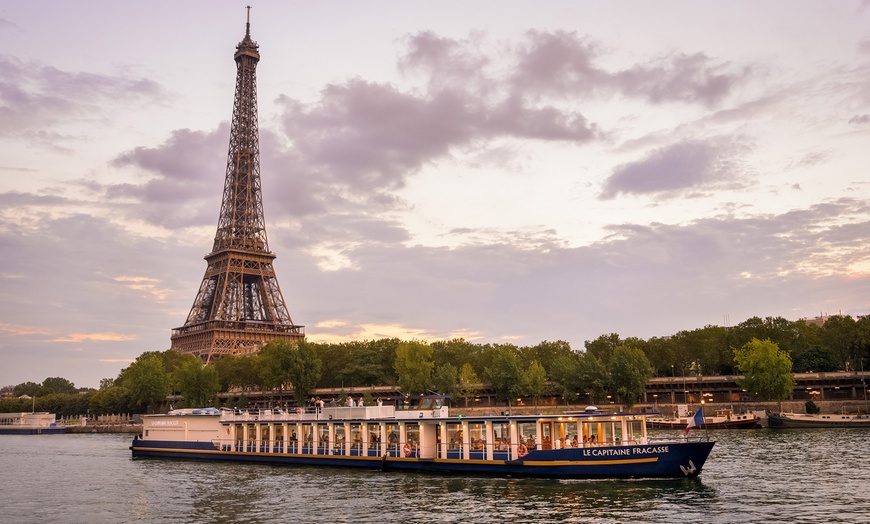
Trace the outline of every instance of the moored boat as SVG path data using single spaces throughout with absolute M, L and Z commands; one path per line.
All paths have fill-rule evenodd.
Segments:
M 65 425 L 57 423 L 55 414 L 44 412 L 19 412 L 17 413 L 0 413 L 0 434 L 56 434 L 65 432 Z
M 722 429 L 746 429 L 762 427 L 762 418 L 756 412 L 740 413 L 735 413 L 730 409 L 718 409 L 713 416 L 705 416 L 703 424 L 698 424 L 698 428 L 715 430 Z M 693 415 L 689 413 L 686 405 L 679 405 L 676 414 L 670 417 L 660 416 L 650 416 L 647 421 L 647 426 L 651 429 L 685 429 Z
M 768 416 L 768 423 L 770 428 L 855 428 L 859 427 L 870 428 L 870 415 L 864 414 L 816 414 L 794 413 L 781 412 L 783 413 L 770 413 Z
M 143 416 L 143 433 L 134 439 L 130 448 L 134 458 L 170 458 L 369 468 L 369 469 L 563 478 L 650 478 L 691 477 L 699 475 L 715 442 L 703 436 L 657 439 L 647 435 L 646 413 L 605 413 L 591 407 L 577 415 L 451 416 L 441 397 L 424 396 L 396 398 L 393 405 L 246 411 L 207 409 L 176 410 L 167 414 Z

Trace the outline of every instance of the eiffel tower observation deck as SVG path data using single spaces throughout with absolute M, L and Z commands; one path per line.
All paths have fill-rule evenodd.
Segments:
M 269 341 L 280 338 L 296 340 L 304 337 L 304 326 L 293 324 L 280 290 L 273 265 L 276 256 L 269 250 L 263 210 L 260 170 L 256 78 L 256 68 L 260 58 L 258 44 L 250 38 L 250 6 L 248 12 L 245 38 L 238 44 L 234 58 L 237 65 L 237 75 L 226 174 L 220 214 L 212 252 L 205 257 L 208 265 L 198 292 L 184 325 L 171 331 L 172 350 L 199 356 L 206 364 L 223 354 L 238 354 L 256 352 Z

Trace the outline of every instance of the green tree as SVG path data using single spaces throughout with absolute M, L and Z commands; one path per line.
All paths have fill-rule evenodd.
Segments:
M 168 350 L 162 354 L 163 364 L 169 378 L 170 394 L 185 396 L 182 390 L 181 378 L 183 374 L 181 370 L 186 368 L 191 369 L 195 367 L 200 368 L 203 366 L 202 361 L 199 357 L 191 354 L 180 353 L 176 351 Z M 173 352 L 173 356 L 168 354 Z
M 133 409 L 130 392 L 127 388 L 119 386 L 111 386 L 101 389 L 92 395 L 89 402 L 89 409 L 91 414 L 99 415 L 104 414 L 113 414 L 130 413 Z
M 587 353 L 583 353 L 578 360 L 577 365 L 577 370 L 581 386 L 592 399 L 595 402 L 602 401 L 607 393 L 609 382 L 609 377 L 607 369 L 603 363 L 595 355 Z
M 611 364 L 610 374 L 615 393 L 620 397 L 627 407 L 632 407 L 645 391 L 645 384 L 653 374 L 653 370 L 644 352 L 638 348 L 629 346 L 618 346 L 613 353 Z
M 436 368 L 433 378 L 433 383 L 435 390 L 444 395 L 448 395 L 453 396 L 457 391 L 459 380 L 459 372 L 456 367 L 449 363 L 444 363 Z
M 508 403 L 508 406 L 523 393 L 522 382 L 522 370 L 519 363 L 518 351 L 514 345 L 505 344 L 493 346 L 488 352 L 489 364 L 484 371 L 484 379 L 493 391 L 497 399 Z
M 468 407 L 468 403 L 469 399 L 474 397 L 481 382 L 471 363 L 464 363 L 459 371 L 458 384 L 458 390 L 460 397 L 465 401 L 465 407 Z
M 800 355 L 793 358 L 793 371 L 798 373 L 813 372 L 828 372 L 837 371 L 839 368 L 836 357 L 830 351 L 820 346 L 816 346 L 801 353 Z
M 294 357 L 288 377 L 294 388 L 294 396 L 298 405 L 303 405 L 314 389 L 320 379 L 322 370 L 322 363 L 315 348 L 304 339 L 299 341 L 293 355 Z
M 155 406 L 164 400 L 169 392 L 170 385 L 168 374 L 165 370 L 161 354 L 145 353 L 128 367 L 121 371 L 122 385 L 129 390 L 132 402 L 138 407 L 151 412 Z
M 478 355 L 481 350 L 481 346 L 460 338 L 445 341 L 436 341 L 431 344 L 433 351 L 433 358 L 437 367 L 448 363 L 452 365 L 457 369 L 461 369 L 464 364 L 470 363 L 474 368 L 478 361 Z
M 862 345 L 859 326 L 851 316 L 843 315 L 829 316 L 821 328 L 821 338 L 823 343 L 831 353 L 836 356 L 841 370 L 853 370 L 860 369 L 859 358 L 859 349 Z
M 534 346 L 523 347 L 520 351 L 522 358 L 521 365 L 528 367 L 536 360 L 545 370 L 549 374 L 555 360 L 566 355 L 574 354 L 568 342 L 559 340 L 560 341 L 544 341 Z
M 580 380 L 578 368 L 579 360 L 579 354 L 573 353 L 560 356 L 556 358 L 551 366 L 549 375 L 562 399 L 567 403 L 573 401 L 580 386 Z
M 795 380 L 792 371 L 792 362 L 787 353 L 779 348 L 777 344 L 768 339 L 764 340 L 752 339 L 740 348 L 734 350 L 734 357 L 739 370 L 744 374 L 744 378 L 736 380 L 738 385 L 753 394 L 756 400 L 781 401 L 788 398 L 794 389 Z
M 35 397 L 41 394 L 42 389 L 42 385 L 31 381 L 17 384 L 13 389 L 13 393 L 15 397 L 19 397 L 25 395 L 31 397 Z
M 214 398 L 216 394 L 220 389 L 220 382 L 217 369 L 212 365 L 203 365 L 198 357 L 181 364 L 174 374 L 177 378 L 178 390 L 185 400 L 187 407 L 203 407 L 208 405 Z
M 49 377 L 43 381 L 41 395 L 46 395 L 54 393 L 63 394 L 75 394 L 78 390 L 72 382 L 64 378 L 58 377 Z
M 257 371 L 266 389 L 282 391 L 281 399 L 283 396 L 284 388 L 293 383 L 293 372 L 297 359 L 295 343 L 283 338 L 276 338 L 264 346 L 257 355 Z
M 399 386 L 404 394 L 424 394 L 432 384 L 432 373 L 434 366 L 432 347 L 424 342 L 416 341 L 400 342 L 396 351 L 396 357 L 394 365 Z
M 291 373 L 296 361 L 295 344 L 287 339 L 274 339 L 265 345 L 258 353 L 257 370 L 263 385 L 267 389 L 273 390 L 277 389 L 283 392 L 285 386 L 292 382 Z
M 585 353 L 592 355 L 602 363 L 605 367 L 609 366 L 609 363 L 615 349 L 623 343 L 618 334 L 612 333 L 607 335 L 602 335 L 592 341 L 585 341 Z
M 539 403 L 540 397 L 546 392 L 547 386 L 547 374 L 543 365 L 535 360 L 525 371 L 522 376 L 522 389 L 525 394 L 532 397 L 536 407 Z

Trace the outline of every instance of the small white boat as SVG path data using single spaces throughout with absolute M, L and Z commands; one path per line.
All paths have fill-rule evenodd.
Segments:
M 843 427 L 854 428 L 859 427 L 870 428 L 870 415 L 864 414 L 820 414 L 790 413 L 785 412 L 781 413 L 772 413 L 768 415 L 768 423 L 770 428 L 816 428 Z
M 704 424 L 699 424 L 697 428 L 712 429 L 745 429 L 761 427 L 762 417 L 757 412 L 735 413 L 730 409 L 718 409 L 713 416 L 704 416 Z M 652 429 L 685 429 L 693 415 L 689 413 L 687 405 L 677 405 L 677 413 L 673 416 L 652 416 L 647 419 L 647 426 Z
M 44 412 L 20 412 L 18 413 L 0 413 L 0 434 L 56 434 L 65 432 L 65 425 L 57 423 L 55 414 Z

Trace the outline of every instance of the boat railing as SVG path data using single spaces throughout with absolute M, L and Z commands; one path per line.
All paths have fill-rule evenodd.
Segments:
M 370 420 L 395 418 L 395 406 L 383 406 L 327 407 L 313 407 L 282 409 L 238 410 L 226 409 L 221 411 L 221 422 L 256 422 L 263 421 L 272 422 L 295 421 L 346 420 Z
M 348 445 L 345 440 L 302 442 L 300 447 L 298 440 L 268 439 L 212 439 L 212 443 L 219 451 L 233 452 L 316 455 L 325 456 L 357 456 L 380 457 L 384 455 L 391 457 L 397 457 L 416 458 L 420 456 L 419 446 L 415 441 L 403 442 L 396 442 L 385 446 L 382 454 L 380 443 L 369 443 L 353 442 Z

